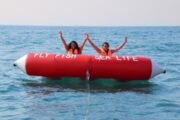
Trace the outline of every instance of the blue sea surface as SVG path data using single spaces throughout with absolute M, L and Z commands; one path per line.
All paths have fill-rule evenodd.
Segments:
M 180 40 L 180 27 L 65 27 L 25 26 L 0 26 L 0 119 L 3 120 L 180 120 Z M 167 73 L 159 75 L 147 81 L 124 82 L 124 83 L 105 79 L 101 79 L 89 82 L 87 81 L 82 81 L 76 78 L 64 78 L 61 80 L 50 80 L 45 78 L 28 76 L 20 70 L 12 65 L 15 60 L 30 52 L 66 53 L 65 52 L 63 45 L 59 38 L 58 34 L 59 30 L 63 32 L 64 37 L 68 43 L 72 40 L 76 40 L 80 44 L 84 38 L 84 33 L 88 32 L 91 38 L 97 46 L 101 47 L 101 44 L 105 41 L 109 42 L 111 48 L 117 47 L 123 40 L 126 35 L 128 35 L 128 41 L 124 48 L 114 55 L 142 55 L 150 58 L 167 70 Z M 88 42 L 84 47 L 83 54 L 97 54 Z

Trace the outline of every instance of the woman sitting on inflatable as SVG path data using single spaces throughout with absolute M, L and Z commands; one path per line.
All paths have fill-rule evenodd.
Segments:
M 77 42 L 73 40 L 74 41 L 71 41 L 67 46 L 67 44 L 62 34 L 62 32 L 59 32 L 60 37 L 65 48 L 66 49 L 66 53 L 69 54 L 81 54 L 84 46 L 87 40 L 87 34 L 85 34 L 85 38 L 83 42 L 80 47 L 79 47 Z
M 101 55 L 110 56 L 114 53 L 118 51 L 126 44 L 127 40 L 127 36 L 126 35 L 125 39 L 122 44 L 120 44 L 117 48 L 113 49 L 110 50 L 109 47 L 109 43 L 108 42 L 104 42 L 102 45 L 102 49 L 98 48 L 92 41 L 91 39 L 90 41 L 89 34 L 87 34 L 87 39 L 95 50 Z

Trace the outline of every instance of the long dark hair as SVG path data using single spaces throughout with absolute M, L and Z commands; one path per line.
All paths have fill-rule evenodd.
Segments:
M 77 42 L 73 40 L 74 41 L 71 41 L 68 45 L 68 50 L 71 49 L 71 45 L 73 42 L 76 46 L 75 50 L 76 48 L 80 54 L 81 52 Z M 74 52 L 74 51 L 73 50 L 73 52 Z

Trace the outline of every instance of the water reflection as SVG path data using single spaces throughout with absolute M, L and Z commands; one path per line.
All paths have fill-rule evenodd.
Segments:
M 139 81 L 125 82 L 121 82 L 111 79 L 99 79 L 92 81 L 85 81 L 81 80 L 78 78 L 64 78 L 60 80 L 58 79 L 54 79 L 40 78 L 42 79 L 37 81 L 31 80 L 23 80 L 23 85 L 33 88 L 41 88 L 40 90 L 36 91 L 31 91 L 32 94 L 39 93 L 48 94 L 56 92 L 76 91 L 85 92 L 95 93 L 106 92 L 111 92 L 109 93 L 118 92 L 123 92 L 128 91 L 140 93 L 149 93 L 152 91 L 152 87 L 155 86 L 154 84 L 148 81 Z
M 97 116 L 102 113 L 102 108 L 105 113 L 108 105 L 113 107 L 109 107 L 115 111 L 122 107 L 122 111 L 129 109 L 130 107 L 126 108 L 128 104 L 132 102 L 127 101 L 129 95 L 134 99 L 138 99 L 136 94 L 144 94 L 141 96 L 147 96 L 145 95 L 151 93 L 157 86 L 149 81 L 144 81 L 124 82 L 120 82 L 110 79 L 100 79 L 92 81 L 83 81 L 77 78 L 64 78 L 60 80 L 56 79 L 57 80 L 51 80 L 44 78 L 40 78 L 32 80 L 28 79 L 22 80 L 23 86 L 25 87 L 28 98 L 27 103 L 30 109 L 30 116 L 34 116 L 36 118 L 42 117 L 42 115 L 51 116 L 49 119 L 55 118 L 59 118 L 60 116 L 64 116 L 64 118 L 72 118 L 77 117 L 74 119 L 88 119 L 92 119 L 94 115 Z M 125 94 L 130 92 L 134 94 L 127 94 Z M 119 112 L 123 115 L 124 112 Z M 94 114 L 93 111 L 97 111 Z M 146 98 L 146 102 L 148 101 Z M 136 100 L 134 101 L 140 101 Z

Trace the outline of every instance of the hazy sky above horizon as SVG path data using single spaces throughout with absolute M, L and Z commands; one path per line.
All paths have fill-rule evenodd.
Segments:
M 153 26 L 166 26 L 171 25 L 173 26 L 180 25 L 180 0 L 0 0 L 0 25 L 58 25 L 71 26 L 75 25 L 80 26 Z

